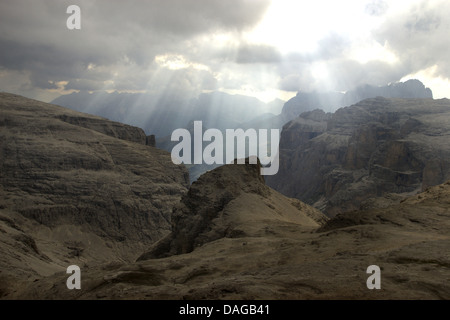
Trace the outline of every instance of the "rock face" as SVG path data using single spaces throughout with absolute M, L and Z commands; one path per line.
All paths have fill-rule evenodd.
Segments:
M 267 300 L 332 299 L 382 300 L 391 299 L 409 300 L 426 299 L 450 299 L 450 257 L 448 251 L 450 243 L 450 182 L 429 188 L 425 191 L 388 207 L 346 213 L 331 219 L 320 227 L 308 227 L 298 223 L 270 220 L 264 225 L 257 219 L 247 221 L 240 227 L 256 225 L 258 232 L 237 234 L 232 238 L 228 237 L 204 244 L 189 253 L 158 259 L 143 260 L 133 263 L 121 263 L 82 268 L 82 290 L 67 290 L 65 283 L 68 275 L 62 272 L 32 283 L 5 298 L 46 299 L 220 299 Z M 375 264 L 381 268 L 381 290 L 369 290 L 367 286 L 367 267 Z M 260 200 L 247 206 L 233 206 L 229 209 L 239 209 L 234 217 L 245 216 Z M 256 209 L 260 209 L 266 204 L 262 204 Z M 227 206 L 232 205 L 233 199 Z
M 178 206 L 175 207 L 172 218 L 172 232 L 167 237 L 160 241 L 150 250 L 138 259 L 142 260 L 192 252 L 195 248 L 218 239 L 227 237 L 231 238 L 256 235 L 265 227 L 284 221 L 310 227 L 319 226 L 325 222 L 326 218 L 321 212 L 294 199 L 286 198 L 266 186 L 263 178 L 260 174 L 260 164 L 250 164 L 248 162 L 244 165 L 226 165 L 215 169 L 203 175 L 193 184 Z
M 144 249 L 170 232 L 170 219 L 172 208 L 186 191 L 189 184 L 186 168 L 173 164 L 169 153 L 147 145 L 149 140 L 141 129 L 11 94 L 0 93 L 0 102 L 0 268 L 3 274 L 38 276 L 46 275 L 67 266 L 71 263 L 80 265 L 118 260 L 134 260 Z
M 362 201 L 388 193 L 406 193 L 423 190 L 429 186 L 440 184 L 450 178 L 450 101 L 445 99 L 441 100 L 423 99 L 388 99 L 379 97 L 365 100 L 353 106 L 340 109 L 333 114 L 328 114 L 318 111 L 304 113 L 298 118 L 286 124 L 282 131 L 280 145 L 280 169 L 277 175 L 267 178 L 268 185 L 287 196 L 296 198 L 318 207 L 328 215 L 333 216 L 340 212 L 358 209 Z

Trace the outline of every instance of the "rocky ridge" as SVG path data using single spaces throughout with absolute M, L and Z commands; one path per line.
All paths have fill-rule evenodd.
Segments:
M 388 193 L 406 194 L 424 190 L 429 186 L 440 184 L 450 179 L 450 102 L 446 99 L 439 100 L 425 99 L 388 99 L 379 97 L 362 101 L 350 107 L 342 108 L 332 114 L 316 111 L 304 113 L 298 118 L 286 124 L 283 129 L 280 142 L 280 170 L 276 176 L 267 177 L 268 185 L 289 197 L 294 197 L 321 209 L 329 216 L 333 216 L 340 212 L 358 209 L 362 202 L 371 197 L 378 197 Z

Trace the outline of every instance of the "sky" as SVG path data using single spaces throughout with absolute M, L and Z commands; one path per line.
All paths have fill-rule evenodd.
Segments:
M 435 98 L 450 97 L 450 60 L 447 55 L 450 50 L 450 0 L 313 0 L 132 0 L 128 1 L 94 0 L 0 0 L 0 91 L 11 92 L 48 102 L 63 94 L 81 91 L 135 92 L 157 94 L 177 94 L 192 98 L 203 92 L 217 91 L 253 96 L 267 102 L 277 98 L 287 100 L 299 91 L 335 91 L 344 92 L 362 84 L 380 85 L 417 78 L 433 90 Z M 71 15 L 66 12 L 69 5 L 79 5 L 81 12 L 81 30 L 69 30 L 65 24 Z

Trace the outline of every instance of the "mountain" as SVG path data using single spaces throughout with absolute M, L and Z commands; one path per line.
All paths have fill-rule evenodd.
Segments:
M 404 98 L 432 98 L 432 91 L 417 80 L 409 80 L 404 83 L 400 82 L 381 87 L 367 85 L 356 88 L 345 93 L 335 92 L 298 92 L 296 96 L 285 103 L 280 98 L 268 103 L 264 103 L 255 98 L 239 95 L 231 95 L 221 92 L 202 93 L 196 99 L 190 99 L 177 95 L 171 95 L 153 96 L 149 94 L 111 93 L 91 93 L 80 92 L 62 96 L 52 102 L 79 111 L 87 112 L 143 128 L 148 133 L 156 135 L 156 143 L 158 147 L 170 152 L 175 144 L 171 140 L 171 135 L 174 130 L 180 128 L 191 129 L 193 121 L 202 121 L 204 128 L 214 128 L 223 131 L 227 129 L 282 129 L 283 125 L 299 116 L 302 112 L 321 109 L 327 112 L 333 112 L 339 108 L 351 105 L 367 98 L 373 98 L 378 96 Z M 218 166 L 203 165 L 188 165 L 191 181 L 195 181 L 202 174 Z
M 275 99 L 267 103 L 268 107 L 269 107 L 267 112 L 274 113 L 272 114 L 277 114 L 281 113 L 283 107 L 286 101 L 276 98 Z
M 312 92 L 308 93 L 302 92 L 298 92 L 296 96 L 288 101 L 283 107 L 282 114 L 285 119 L 292 119 L 297 116 L 306 111 L 311 111 L 315 109 L 321 109 L 327 112 L 333 112 L 339 108 L 349 106 L 366 99 L 381 96 L 387 98 L 433 98 L 431 89 L 427 88 L 418 80 L 409 80 L 405 82 L 400 82 L 381 87 L 366 85 L 358 87 L 345 93 L 335 92 Z
M 243 122 L 249 121 L 255 117 L 267 113 L 279 113 L 283 102 L 279 99 L 266 104 L 256 98 L 240 95 L 232 95 L 221 92 L 204 93 L 193 99 L 170 95 L 154 96 L 149 94 L 131 93 L 108 93 L 104 92 L 94 93 L 79 92 L 59 97 L 51 102 L 78 111 L 87 112 L 114 120 L 143 128 L 149 134 L 154 134 L 159 139 L 171 135 L 172 131 L 179 128 L 183 128 L 191 121 L 202 121 L 210 127 L 219 129 L 236 128 Z
M 146 132 L 156 136 L 156 147 L 169 151 L 178 143 L 171 142 L 171 135 L 174 130 L 180 128 L 185 128 L 193 132 L 193 121 L 202 121 L 204 128 L 215 128 L 223 131 L 227 129 L 242 128 L 247 126 L 243 124 L 272 118 L 281 111 L 285 101 L 277 99 L 265 104 L 256 98 L 240 95 L 232 95 L 221 92 L 204 93 L 193 99 L 184 98 L 179 96 L 154 96 L 147 94 L 115 93 L 94 93 L 78 92 L 56 98 L 52 103 L 76 110 L 96 114 L 114 120 L 144 128 Z M 202 164 L 203 165 L 187 165 L 191 182 L 196 180 L 200 175 L 219 166 Z
M 68 275 L 62 272 L 29 283 L 5 298 L 14 299 L 169 299 L 186 300 L 225 299 L 262 300 L 339 299 L 450 299 L 450 285 L 447 280 L 450 276 L 448 249 L 450 242 L 450 201 L 450 182 L 429 188 L 425 192 L 409 197 L 386 208 L 374 208 L 346 213 L 328 220 L 316 210 L 296 200 L 287 198 L 265 186 L 259 173 L 259 165 L 224 165 L 205 174 L 193 184 L 175 209 L 171 234 L 156 244 L 137 261 L 132 263 L 119 263 L 82 267 L 81 290 L 67 290 L 65 283 Z M 380 267 L 381 290 L 368 290 L 368 266 L 376 265 Z
M 424 190 L 428 187 L 445 182 L 450 176 L 450 101 L 446 99 L 439 100 L 427 99 L 388 99 L 379 97 L 362 101 L 352 106 L 339 109 L 333 114 L 318 110 L 304 113 L 283 127 L 280 142 L 280 168 L 277 175 L 267 177 L 268 185 L 285 195 L 299 199 L 320 209 L 330 217 L 342 212 L 358 209 L 362 202 L 372 197 L 378 197 L 387 193 L 406 194 Z
M 450 274 L 448 250 L 450 243 L 449 100 L 373 98 L 339 110 L 333 114 L 318 110 L 306 112 L 284 127 L 282 141 L 281 165 L 291 164 L 290 175 L 285 177 L 285 185 L 298 185 L 306 191 L 317 192 L 317 185 L 323 184 L 321 203 L 331 217 L 327 217 L 317 209 L 297 199 L 287 197 L 269 187 L 260 172 L 261 164 L 229 164 L 205 173 L 188 188 L 187 169 L 173 164 L 168 153 L 152 146 L 152 140 L 141 129 L 18 96 L 0 93 L 0 299 L 180 299 L 189 300 L 212 299 L 276 300 L 323 299 L 450 299 Z M 81 290 L 68 290 L 66 267 L 75 264 L 81 268 Z M 368 290 L 368 266 L 380 267 L 381 290 Z M 303 180 L 296 180 L 300 174 L 310 174 Z
M 37 278 L 63 270 L 72 263 L 81 266 L 114 261 L 132 261 L 147 247 L 169 233 L 172 208 L 187 190 L 189 178 L 185 167 L 173 165 L 169 153 L 149 145 L 152 139 L 138 128 L 7 93 L 0 93 L 0 279 L 8 284 L 14 284 Z
M 195 248 L 222 238 L 248 237 L 260 235 L 268 225 L 273 226 L 282 223 L 294 223 L 302 226 L 317 227 L 326 222 L 325 216 L 319 211 L 296 200 L 287 198 L 266 186 L 263 178 L 260 174 L 261 164 L 255 165 L 249 164 L 248 157 L 245 165 L 225 165 L 206 173 L 193 183 L 179 205 L 175 207 L 172 216 L 172 233 L 154 245 L 152 249 L 138 259 L 142 260 L 192 252 Z
M 363 100 L 380 96 L 387 98 L 421 98 L 428 99 L 433 97 L 431 89 L 427 88 L 418 80 L 409 80 L 405 82 L 400 82 L 384 86 L 376 86 L 364 85 L 348 91 L 344 93 L 340 92 L 323 92 L 319 91 L 309 92 L 298 92 L 297 95 L 286 102 L 280 114 L 272 117 L 260 120 L 256 119 L 244 124 L 244 128 L 265 128 L 282 129 L 283 125 L 296 118 L 302 113 L 308 111 L 312 111 L 316 109 L 320 109 L 326 112 L 333 112 L 340 108 L 349 106 Z

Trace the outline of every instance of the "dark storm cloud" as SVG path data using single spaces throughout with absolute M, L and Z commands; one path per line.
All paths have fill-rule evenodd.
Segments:
M 88 18 L 97 20 L 94 25 L 98 26 L 101 33 L 107 33 L 109 28 L 116 29 L 121 27 L 133 32 L 132 26 L 139 26 L 136 30 L 140 29 L 156 31 L 160 33 L 171 34 L 184 37 L 207 32 L 213 29 L 232 29 L 241 30 L 251 26 L 258 22 L 267 8 L 269 1 L 237 0 L 222 1 L 218 0 L 158 0 L 144 1 L 140 0 L 122 1 L 115 1 L 99 0 L 92 3 L 83 0 L 81 4 L 86 4 Z
M 92 0 L 2 0 L 0 6 L 0 89 L 12 87 L 10 78 L 19 82 L 17 88 L 61 89 L 80 90 L 163 91 L 197 92 L 222 88 L 237 90 L 247 86 L 261 91 L 273 89 L 278 81 L 278 88 L 288 91 L 307 90 L 348 90 L 361 84 L 383 85 L 400 79 L 405 76 L 436 65 L 436 74 L 450 78 L 450 62 L 447 57 L 450 50 L 448 39 L 450 3 L 446 1 L 424 1 L 414 8 L 391 14 L 391 9 L 384 0 L 369 0 L 361 13 L 367 19 L 385 19 L 380 28 L 368 36 L 370 41 L 377 41 L 395 54 L 399 60 L 394 62 L 374 61 L 363 63 L 350 59 L 348 52 L 358 42 L 350 35 L 331 31 L 317 39 L 316 48 L 307 52 L 280 52 L 276 47 L 262 43 L 250 43 L 245 34 L 263 18 L 270 0 L 160 0 L 144 1 L 140 0 L 122 1 Z M 81 9 L 81 30 L 71 31 L 66 28 L 67 6 L 77 4 Z M 186 66 L 170 66 L 170 56 L 183 56 Z M 169 62 L 159 64 L 155 58 L 162 56 Z M 327 77 L 318 78 L 315 69 L 319 65 L 319 73 Z M 300 36 L 289 41 L 302 41 Z M 317 17 L 318 25 L 325 23 Z M 314 33 L 314 29 L 301 31 Z
M 167 53 L 189 54 L 194 48 L 188 46 L 197 35 L 223 31 L 240 32 L 250 27 L 259 21 L 267 8 L 269 1 L 235 0 L 161 0 L 143 1 L 139 0 L 123 1 L 90 0 L 68 1 L 46 0 L 42 1 L 20 0 L 8 0 L 0 2 L 0 67 L 6 70 L 14 70 L 20 72 L 29 72 L 31 84 L 42 89 L 55 88 L 54 82 L 68 81 L 68 89 L 80 89 L 92 86 L 92 90 L 103 86 L 105 81 L 111 80 L 111 72 L 105 71 L 106 68 L 114 69 L 123 66 L 140 65 L 139 72 L 146 68 L 150 68 L 155 56 Z M 69 16 L 66 12 L 67 7 L 72 4 L 80 5 L 81 11 L 81 30 L 71 31 L 66 28 L 66 21 Z M 103 67 L 103 71 L 87 69 L 89 65 Z M 211 87 L 211 80 L 205 80 L 206 85 Z M 127 72 L 122 72 L 119 76 L 125 77 Z M 114 79 L 118 82 L 125 83 L 120 79 Z

